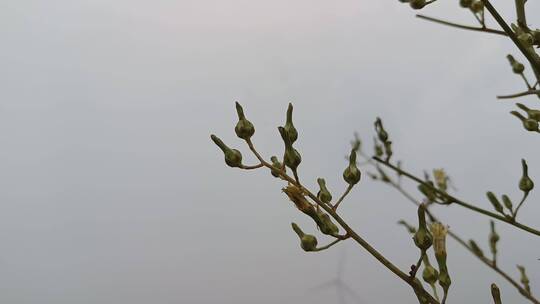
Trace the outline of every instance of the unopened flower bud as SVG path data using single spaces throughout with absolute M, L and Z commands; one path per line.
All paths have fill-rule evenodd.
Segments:
M 328 190 L 326 186 L 325 180 L 323 178 L 319 178 L 318 177 L 317 182 L 319 185 L 320 189 L 318 193 L 317 192 L 317 197 L 324 203 L 328 203 L 332 200 L 332 196 L 330 192 Z
M 532 180 L 528 175 L 528 167 L 526 162 L 523 158 L 522 161 L 522 176 L 519 182 L 519 189 L 526 193 L 530 192 L 534 187 L 534 184 Z
M 494 304 L 502 304 L 502 302 L 499 288 L 498 287 L 495 283 L 492 283 L 491 286 L 491 292 L 494 302 Z
M 329 215 L 321 211 L 318 211 L 317 214 L 319 220 L 317 221 L 316 222 L 320 230 L 323 234 L 330 235 L 337 235 L 339 231 L 339 229 L 332 221 Z
M 534 119 L 532 120 L 540 121 L 540 110 L 531 109 L 524 105 L 520 103 L 516 103 L 517 106 L 521 109 L 527 113 L 529 119 Z
M 301 162 L 301 157 L 298 151 L 295 149 L 293 147 L 287 132 L 286 132 L 284 127 L 278 127 L 278 129 L 280 133 L 285 144 L 284 162 L 286 166 L 292 169 L 292 170 L 296 170 L 296 169 Z
M 380 141 L 384 143 L 385 142 L 388 140 L 388 134 L 385 130 L 383 126 L 382 121 L 379 117 L 377 117 L 375 123 L 374 122 L 375 130 Z
M 344 170 L 343 175 L 344 180 L 351 186 L 356 184 L 360 181 L 361 177 L 361 173 L 356 164 L 356 152 L 353 148 L 349 157 L 349 163 L 348 167 Z
M 317 245 L 317 240 L 315 236 L 309 234 L 305 234 L 298 226 L 298 225 L 294 223 L 290 223 L 293 229 L 296 233 L 300 239 L 301 243 L 301 248 L 307 252 L 316 250 Z
M 514 57 L 513 56 L 509 54 L 507 57 L 509 61 L 511 66 L 514 73 L 519 74 L 523 73 L 524 69 L 525 68 L 523 64 L 514 59 Z
M 509 197 L 505 194 L 503 195 L 502 196 L 502 200 L 504 205 L 508 210 L 512 211 L 513 207 L 513 205 Z
M 484 257 L 483 251 L 482 250 L 473 239 L 469 240 L 469 246 L 473 252 L 473 253 L 479 257 Z
M 504 210 L 503 207 L 493 192 L 489 191 L 486 194 L 487 197 L 490 202 L 493 206 L 496 211 L 502 214 L 504 214 Z
M 471 0 L 460 0 L 460 6 L 464 8 L 469 8 L 471 6 L 473 1 Z
M 376 143 L 374 147 L 375 153 L 375 154 L 378 158 L 379 157 L 383 156 L 384 153 L 383 148 L 381 145 L 377 144 Z
M 293 107 L 292 103 L 289 103 L 287 111 L 286 120 L 286 122 L 284 128 L 285 133 L 289 140 L 292 145 L 298 138 L 298 133 L 293 124 L 292 118 L 293 112 Z
M 524 266 L 518 265 L 517 266 L 517 267 L 520 272 L 521 276 L 520 280 L 524 287 L 526 291 L 530 294 L 531 292 L 529 283 L 530 283 L 528 278 L 526 274 L 526 270 Z
M 490 221 L 491 231 L 489 237 L 490 248 L 491 252 L 493 255 L 495 257 L 497 253 L 497 242 L 501 239 L 495 230 L 495 224 L 493 220 Z
M 224 144 L 218 137 L 212 134 L 211 138 L 216 145 L 223 151 L 225 158 L 225 162 L 228 166 L 233 167 L 241 167 L 242 165 L 242 157 L 241 152 L 235 149 L 231 149 Z
M 523 126 L 527 131 L 534 132 L 538 132 L 539 122 L 535 120 L 530 118 L 526 118 L 518 112 L 516 111 L 511 111 L 510 113 L 518 118 L 522 121 Z
M 276 177 L 276 178 L 280 176 L 280 172 L 282 171 L 283 166 L 276 156 L 273 156 L 270 158 L 272 162 L 272 167 L 271 172 L 272 176 Z
M 411 8 L 418 10 L 418 9 L 422 9 L 426 4 L 426 0 L 410 0 L 409 5 L 410 3 Z
M 484 5 L 482 1 L 483 0 L 474 0 L 471 4 L 470 9 L 475 13 L 479 13 L 484 9 Z
M 252 123 L 246 119 L 245 115 L 244 114 L 243 109 L 240 104 L 236 101 L 236 109 L 238 116 L 239 120 L 235 127 L 235 132 L 239 138 L 246 140 L 250 139 L 253 134 L 255 133 L 255 129 Z
M 388 140 L 384 142 L 384 148 L 386 156 L 386 160 L 388 161 L 391 157 L 393 154 L 392 146 L 392 142 Z
M 430 265 L 425 265 L 424 268 L 422 275 L 423 280 L 429 284 L 434 284 L 438 279 L 439 274 L 437 270 L 432 266 Z
M 421 251 L 425 252 L 433 243 L 433 239 L 431 233 L 428 231 L 425 216 L 426 212 L 425 208 L 425 204 L 420 204 L 417 211 L 418 215 L 418 228 L 416 232 L 413 237 L 415 244 Z

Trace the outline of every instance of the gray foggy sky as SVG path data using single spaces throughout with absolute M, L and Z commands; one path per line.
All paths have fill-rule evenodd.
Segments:
M 404 160 L 404 167 L 420 175 L 423 169 L 443 167 L 450 173 L 461 197 L 489 209 L 484 191 L 493 190 L 519 199 L 520 158 L 527 158 L 533 179 L 540 180 L 540 161 L 535 135 L 525 133 L 510 112 L 513 103 L 497 102 L 494 95 L 522 91 L 522 81 L 511 72 L 504 55 L 517 52 L 505 38 L 455 30 L 418 20 L 411 9 L 397 1 L 342 0 L 256 1 L 120 0 L 67 1 L 7 0 L 0 5 L 0 143 L 0 201 L 0 302 L 12 304 L 125 303 L 134 304 L 205 303 L 337 303 L 335 289 L 311 290 L 335 277 L 340 254 L 345 250 L 347 258 L 343 278 L 366 303 L 416 303 L 412 292 L 352 241 L 318 254 L 307 254 L 300 249 L 289 222 L 296 221 L 307 231 L 315 232 L 313 225 L 299 213 L 279 190 L 285 185 L 265 171 L 246 172 L 225 167 L 222 154 L 208 138 L 214 132 L 228 144 L 243 151 L 247 163 L 255 161 L 232 131 L 237 120 L 233 101 L 240 101 L 257 130 L 253 140 L 265 158 L 283 151 L 276 127 L 284 122 L 287 102 L 295 104 L 295 123 L 301 135 L 296 146 L 303 156 L 299 174 L 308 186 L 315 187 L 316 177 L 324 177 L 335 197 L 345 189 L 341 176 L 353 131 L 358 131 L 369 150 L 375 116 L 382 117 L 393 141 L 396 158 Z M 365 175 L 340 210 L 350 225 L 403 270 L 416 261 L 418 252 L 406 232 L 394 223 L 402 217 L 414 223 L 416 210 L 392 189 L 369 180 Z M 490 303 L 489 286 L 493 281 L 500 285 L 505 303 L 525 303 L 518 292 L 449 239 L 449 269 L 453 282 L 448 303 Z M 534 294 L 540 283 L 538 239 L 499 223 L 500 265 L 518 278 L 515 263 L 526 265 Z M 475 238 L 487 253 L 488 219 L 456 207 L 434 207 L 434 211 L 462 236 Z M 423 13 L 473 24 L 474 18 L 454 1 L 441 1 Z M 538 196 L 534 190 L 519 219 L 538 228 Z M 508 17 L 514 16 L 510 0 L 493 2 Z M 529 1 L 530 20 L 535 20 L 540 4 Z M 521 100 L 534 107 L 534 97 Z

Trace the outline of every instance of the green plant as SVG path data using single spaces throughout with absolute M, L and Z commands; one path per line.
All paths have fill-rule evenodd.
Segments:
M 497 260 L 499 236 L 495 228 L 495 220 L 512 226 L 533 235 L 540 236 L 540 230 L 517 220 L 518 212 L 535 186 L 525 159 L 521 160 L 522 177 L 517 184 L 523 195 L 515 207 L 509 195 L 503 194 L 499 197 L 492 191 L 487 192 L 487 198 L 495 211 L 484 209 L 451 193 L 451 180 L 444 170 L 436 168 L 431 176 L 427 173 L 421 178 L 402 168 L 400 161 L 393 163 L 394 152 L 389 134 L 380 118 L 375 119 L 374 155 L 370 156 L 363 151 L 360 139 L 356 135 L 348 158 L 349 162 L 342 175 L 346 186 L 342 195 L 335 201 L 323 178 L 316 179 L 320 189 L 315 194 L 300 182 L 298 171 L 302 161 L 301 153 L 293 146 L 299 135 L 293 123 L 293 105 L 289 104 L 286 114 L 286 123 L 277 128 L 284 144 L 283 157 L 271 156 L 269 161 L 262 157 L 255 147 L 251 139 L 255 133 L 255 126 L 247 119 L 241 104 L 235 103 L 239 121 L 235 128 L 236 135 L 243 140 L 260 163 L 252 165 L 242 164 L 242 155 L 238 150 L 229 148 L 216 135 L 210 135 L 212 139 L 224 153 L 226 165 L 246 170 L 267 168 L 272 176 L 287 183 L 282 190 L 299 211 L 311 218 L 320 232 L 334 240 L 323 246 L 319 246 L 316 236 L 304 233 L 297 224 L 292 223 L 292 228 L 299 238 L 301 248 L 309 253 L 324 250 L 351 238 L 412 289 L 420 303 L 440 304 L 446 303 L 452 284 L 451 273 L 447 264 L 446 236 L 455 240 L 486 266 L 493 270 L 514 287 L 527 300 L 536 304 L 540 302 L 531 292 L 525 267 L 517 266 L 521 277 L 519 283 L 497 265 Z M 412 265 L 410 271 L 401 270 L 351 228 L 337 212 L 346 197 L 361 180 L 363 175 L 384 183 L 397 190 L 408 200 L 417 206 L 418 227 L 411 225 L 403 220 L 398 221 L 413 235 L 414 244 L 419 248 L 418 261 Z M 512 55 L 507 55 L 512 71 L 523 79 L 527 88 L 522 92 L 497 97 L 504 100 L 530 95 L 540 96 L 540 57 L 536 51 L 540 44 L 540 30 L 527 26 L 525 10 L 526 0 L 515 0 L 516 22 L 509 26 L 488 0 L 461 0 L 458 5 L 470 11 L 480 26 L 463 25 L 423 15 L 416 15 L 422 19 L 458 28 L 503 36 L 511 39 L 527 62 L 536 80 L 532 86 L 525 73 L 525 66 Z M 458 206 L 491 218 L 488 242 L 490 254 L 489 258 L 475 240 L 466 241 L 451 230 L 438 219 L 429 208 L 434 204 Z M 517 108 L 523 112 L 511 111 L 521 122 L 524 129 L 530 132 L 539 132 L 540 110 L 532 109 L 520 103 L 516 103 Z M 400 185 L 404 178 L 414 181 L 425 198 L 420 202 Z M 438 0 L 399 0 L 408 3 L 414 9 L 422 9 Z M 493 283 L 490 290 L 495 304 L 502 303 L 500 289 Z M 486 13 L 490 14 L 502 30 L 487 27 Z M 422 280 L 430 286 L 431 292 L 425 289 L 417 274 L 423 265 Z M 377 172 L 361 172 L 360 164 L 369 166 Z M 443 296 L 439 297 L 436 282 L 442 288 Z M 430 255 L 435 258 L 436 268 L 429 260 Z

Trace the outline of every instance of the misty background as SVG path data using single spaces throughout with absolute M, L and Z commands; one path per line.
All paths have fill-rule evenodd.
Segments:
M 282 154 L 283 148 L 276 126 L 284 124 L 287 102 L 295 104 L 294 122 L 300 134 L 296 146 L 303 158 L 299 173 L 306 185 L 316 190 L 316 177 L 324 177 L 335 198 L 346 188 L 341 176 L 355 130 L 363 138 L 365 151 L 371 153 L 374 117 L 381 116 L 393 142 L 395 159 L 402 159 L 404 168 L 421 176 L 423 170 L 444 167 L 458 189 L 457 196 L 491 210 L 484 193 L 489 189 L 518 201 L 521 194 L 516 185 L 521 175 L 520 158 L 527 158 L 532 179 L 540 183 L 537 135 L 525 132 L 516 118 L 508 114 L 514 103 L 497 101 L 495 95 L 523 91 L 523 81 L 513 74 L 505 57 L 509 52 L 524 61 L 510 41 L 502 37 L 458 30 L 418 20 L 408 5 L 393 1 L 344 0 L 248 1 L 129 0 L 52 1 L 3 0 L 0 9 L 0 302 L 14 304 L 167 303 L 338 303 L 335 288 L 313 289 L 335 278 L 339 262 L 345 256 L 342 279 L 361 296 L 361 301 L 347 303 L 416 303 L 413 292 L 354 242 L 346 242 L 321 253 L 303 253 L 289 223 L 295 221 L 312 234 L 316 228 L 280 193 L 284 183 L 263 170 L 248 172 L 225 167 L 222 153 L 208 138 L 212 132 L 243 153 L 246 164 L 256 162 L 233 131 L 237 118 L 233 103 L 238 100 L 257 129 L 253 141 L 264 157 Z M 369 179 L 364 168 L 363 178 L 339 210 L 355 230 L 404 271 L 417 260 L 418 252 L 406 230 L 395 224 L 400 218 L 415 223 L 416 209 L 393 189 Z M 448 265 L 452 283 L 448 303 L 491 303 L 490 283 L 499 283 L 505 303 L 526 303 L 516 290 L 453 241 L 448 239 Z M 519 280 L 516 264 L 526 265 L 534 295 L 540 285 L 539 238 L 498 222 L 500 266 Z M 434 206 L 433 211 L 461 236 L 475 239 L 488 254 L 489 219 L 456 206 Z M 474 25 L 474 17 L 454 1 L 439 1 L 421 13 Z M 540 228 L 538 189 L 533 190 L 521 212 L 520 221 Z M 510 21 L 514 19 L 513 1 L 492 1 Z M 540 4 L 529 0 L 529 22 L 538 21 Z M 520 101 L 534 107 L 537 100 L 527 96 Z M 406 185 L 420 198 L 412 183 Z

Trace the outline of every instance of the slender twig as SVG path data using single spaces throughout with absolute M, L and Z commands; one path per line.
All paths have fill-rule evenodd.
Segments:
M 529 192 L 524 192 L 524 194 L 520 202 L 516 208 L 513 212 L 513 214 L 512 219 L 513 217 L 514 221 L 517 215 L 518 211 L 528 196 Z
M 250 170 L 260 168 L 264 166 L 261 162 L 260 164 L 250 166 L 244 165 L 240 165 L 240 167 L 239 168 L 247 170 Z
M 414 269 L 412 269 L 410 274 L 411 278 L 414 278 L 416 275 L 422 263 L 424 257 L 426 253 L 425 251 L 422 251 L 419 259 L 415 265 L 414 264 Z
M 504 36 L 508 36 L 504 31 L 483 27 L 478 27 L 459 24 L 427 16 L 419 14 L 415 16 L 419 17 L 418 18 L 437 23 L 449 26 L 467 30 L 482 32 L 501 35 Z
M 431 186 L 421 179 L 377 157 L 373 157 L 374 160 L 395 171 L 401 174 L 418 183 L 429 187 L 439 194 L 451 200 L 451 202 L 466 208 L 488 216 L 509 224 L 528 232 L 536 235 L 540 236 L 540 231 L 500 215 L 490 211 L 477 207 L 455 197 L 445 192 Z
M 518 48 L 527 59 L 535 72 L 536 77 L 539 78 L 540 66 L 540 57 L 534 55 L 520 42 L 518 38 L 514 32 L 506 22 L 503 18 L 488 0 L 482 0 L 486 9 L 487 9 L 504 31 L 511 39 Z
M 348 194 L 352 189 L 354 185 L 349 184 L 347 188 L 340 198 L 338 200 L 334 205 L 332 208 L 335 211 L 343 200 Z
M 530 90 L 510 95 L 505 95 L 497 96 L 498 99 L 510 99 L 524 96 L 529 95 L 536 95 L 540 94 L 540 90 Z
M 322 251 L 327 249 L 331 247 L 341 241 L 343 240 L 341 239 L 337 239 L 325 246 L 316 248 L 317 249 L 312 250 L 313 252 Z
M 524 288 L 505 272 L 498 267 L 495 262 L 488 259 L 484 257 L 479 256 L 475 254 L 471 247 L 459 236 L 455 233 L 449 229 L 448 235 L 457 242 L 465 248 L 470 252 L 483 263 L 490 268 L 496 272 L 500 275 L 518 290 L 518 292 L 533 303 L 536 304 L 540 304 L 540 300 L 537 299 L 524 289 Z M 398 191 L 409 201 L 418 207 L 421 203 L 416 199 L 400 185 L 392 179 L 388 177 L 388 184 L 392 187 Z M 430 221 L 434 222 L 439 221 L 435 215 L 426 207 L 426 213 Z M 372 161 L 365 155 L 360 154 L 369 161 L 370 164 L 376 167 L 380 165 Z
M 530 84 L 527 78 L 523 72 L 521 73 L 520 74 L 520 75 L 526 84 L 527 88 L 530 90 L 534 89 L 533 88 Z
M 400 278 L 406 283 L 413 288 L 416 294 L 420 294 L 426 298 L 429 303 L 434 304 L 441 304 L 437 300 L 432 297 L 423 287 L 421 283 L 412 279 L 380 253 L 358 234 L 331 208 L 318 199 L 318 197 L 300 184 L 296 182 L 297 181 L 284 172 L 279 172 L 280 176 L 289 183 L 297 187 L 319 206 L 327 212 L 347 233 L 347 235 L 353 239 L 389 270 Z M 271 170 L 273 169 L 272 165 L 264 160 L 255 148 L 251 140 L 247 138 L 246 142 L 249 148 L 264 166 Z

